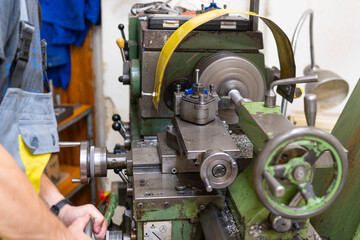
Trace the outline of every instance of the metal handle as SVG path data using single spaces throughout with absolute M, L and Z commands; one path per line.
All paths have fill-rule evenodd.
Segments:
M 114 114 L 112 118 L 112 119 L 114 122 L 112 126 L 113 130 L 117 131 L 121 134 L 124 139 L 125 140 L 130 139 L 130 135 L 127 131 L 124 124 L 122 123 L 121 118 L 119 114 Z
M 96 238 L 93 232 L 93 221 L 91 217 L 90 219 L 84 230 L 84 233 L 90 237 L 94 240 L 96 240 Z
M 59 147 L 63 148 L 74 147 L 79 147 L 81 143 L 79 142 L 59 142 Z
M 123 24 L 119 24 L 118 27 L 118 28 L 120 31 L 123 39 L 125 40 L 126 39 L 124 31 L 125 26 Z
M 291 78 L 284 79 L 273 81 L 270 85 L 270 89 L 272 89 L 276 86 L 281 85 L 289 85 L 293 84 L 304 83 L 316 82 L 318 81 L 318 77 L 315 73 L 315 75 L 304 76 Z
M 275 177 L 272 176 L 269 172 L 265 171 L 264 170 L 263 174 L 262 174 L 265 179 L 277 197 L 281 197 L 284 196 L 285 192 L 285 188 L 277 181 Z
M 306 119 L 308 126 L 310 126 L 314 127 L 315 125 L 317 109 L 317 98 L 315 94 L 306 94 L 304 98 L 304 106 Z
M 304 83 L 317 82 L 318 80 L 318 76 L 316 75 L 311 75 L 307 76 L 304 76 L 291 78 L 278 80 L 272 82 L 268 91 L 266 92 L 265 97 L 265 101 L 264 106 L 270 108 L 274 108 L 276 105 L 276 94 L 274 90 L 274 87 L 280 85 L 287 85 L 300 83 Z

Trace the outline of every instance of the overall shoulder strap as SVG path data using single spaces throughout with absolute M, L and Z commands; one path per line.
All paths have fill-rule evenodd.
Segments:
M 27 4 L 26 0 L 20 0 L 20 21 L 27 21 L 28 23 L 29 19 L 28 12 Z
M 26 0 L 20 0 L 20 29 L 17 52 L 13 63 L 11 76 L 10 80 L 9 87 L 13 87 L 17 88 L 21 87 L 21 84 L 23 80 L 23 74 L 26 68 L 29 59 L 32 37 L 35 31 L 34 25 L 28 22 L 29 20 L 28 9 Z

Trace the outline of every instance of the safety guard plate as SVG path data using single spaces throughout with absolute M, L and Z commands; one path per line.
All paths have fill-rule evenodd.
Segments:
M 171 240 L 172 238 L 172 222 L 170 221 L 162 221 L 160 222 L 144 222 L 143 227 L 144 228 L 143 235 L 143 239 L 146 240 Z

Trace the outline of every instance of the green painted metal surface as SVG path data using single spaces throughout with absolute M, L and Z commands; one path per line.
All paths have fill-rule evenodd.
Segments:
M 259 113 L 271 114 L 269 113 L 281 114 L 281 110 L 280 106 L 277 106 L 273 108 L 270 108 L 264 107 L 264 102 L 252 102 L 246 103 L 248 102 L 244 102 L 242 105 L 245 107 L 250 114 L 255 114 L 261 112 Z
M 352 239 L 360 222 L 360 199 L 359 195 L 360 183 L 360 110 L 360 82 L 358 82 L 342 113 L 341 114 L 332 132 L 333 135 L 339 139 L 339 140 L 348 151 L 348 156 L 349 170 L 347 180 L 343 192 L 331 207 L 326 211 L 320 215 L 313 218 L 311 222 L 320 235 L 325 239 L 337 240 L 338 239 Z M 313 187 L 315 187 L 315 191 L 320 191 L 327 187 L 329 183 L 324 180 L 327 172 L 320 172 L 314 182 L 319 183 Z M 357 234 L 359 237 L 359 232 Z
M 353 240 L 360 240 L 360 222 L 358 226 L 359 227 L 357 227 L 352 239 Z
M 254 151 L 259 152 L 263 146 L 269 139 L 273 137 L 274 133 L 272 130 L 267 132 L 263 130 L 256 119 L 260 116 L 261 117 L 265 117 L 266 114 L 282 118 L 280 107 L 278 105 L 274 108 L 268 108 L 264 107 L 264 102 L 251 102 L 249 103 L 244 103 L 240 104 L 238 109 L 239 113 L 239 123 L 242 129 L 254 145 Z M 277 123 L 275 117 L 273 122 L 269 122 L 268 125 L 275 124 Z M 270 127 L 270 129 L 276 129 L 271 127 Z
M 272 229 L 268 221 L 269 211 L 262 205 L 253 189 L 252 177 L 253 165 L 250 165 L 245 171 L 241 173 L 229 187 L 229 194 L 231 201 L 231 209 L 235 216 L 238 216 L 237 221 L 237 225 L 240 226 L 240 229 L 245 240 L 250 239 L 254 239 L 254 237 L 250 235 L 250 229 L 252 225 L 261 225 L 263 230 L 262 239 L 291 239 L 298 234 L 301 238 L 306 239 L 307 235 L 307 227 L 304 228 L 298 231 L 291 231 L 284 233 L 279 233 Z M 289 202 L 291 198 L 297 191 L 295 188 L 289 187 L 285 190 L 286 194 L 278 201 L 285 202 Z
M 171 123 L 171 119 L 165 118 L 151 118 L 147 119 L 144 118 L 140 119 L 140 132 L 141 136 L 147 136 L 156 135 L 157 133 L 165 131 L 167 125 Z
M 179 50 L 186 49 L 204 49 L 206 50 L 211 49 L 224 50 L 228 49 L 233 50 L 244 50 L 249 51 L 254 50 L 258 50 L 263 48 L 262 38 L 262 34 L 259 32 L 229 32 L 207 31 L 196 31 L 192 33 L 181 42 L 178 48 Z
M 219 208 L 223 208 L 224 204 L 224 198 L 220 196 L 216 198 L 208 198 L 204 197 L 194 198 L 187 198 L 179 199 L 174 202 L 171 202 L 169 208 L 164 208 L 162 205 L 158 207 L 158 206 L 154 201 L 148 202 L 143 202 L 143 208 L 134 209 L 134 219 L 137 221 L 173 220 L 182 219 L 190 219 L 197 218 L 199 211 L 199 205 L 207 205 L 211 203 L 216 204 Z
M 140 97 L 141 88 L 140 85 L 140 64 L 138 59 L 132 59 L 130 63 L 130 88 L 131 98 L 135 98 L 135 99 Z
M 139 117 L 138 112 L 138 107 L 135 100 L 135 104 L 133 101 L 130 101 L 130 126 L 131 136 L 132 140 L 140 139 L 141 135 L 140 137 Z
M 129 17 L 129 38 L 128 42 L 129 48 L 129 58 L 130 60 L 134 59 L 139 58 L 138 53 L 138 28 L 139 22 L 137 18 L 138 17 Z

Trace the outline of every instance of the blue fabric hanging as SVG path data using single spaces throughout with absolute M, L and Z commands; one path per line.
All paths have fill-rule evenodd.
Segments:
M 64 90 L 68 87 L 71 75 L 71 62 L 69 45 L 74 44 L 81 46 L 86 36 L 90 26 L 90 23 L 96 24 L 100 24 L 100 11 L 101 0 L 39 0 L 42 10 L 42 19 L 41 38 L 45 39 L 48 44 L 47 48 L 48 58 L 48 78 L 53 80 L 54 86 L 61 86 Z

